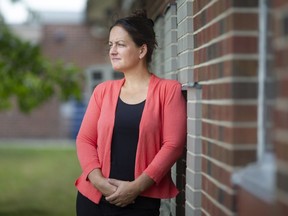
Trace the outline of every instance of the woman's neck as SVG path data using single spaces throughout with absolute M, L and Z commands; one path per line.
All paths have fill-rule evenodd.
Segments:
M 141 71 L 135 71 L 128 73 L 124 73 L 125 81 L 123 88 L 124 87 L 130 89 L 140 88 L 142 87 L 146 87 L 150 84 L 149 83 L 150 80 L 151 74 L 148 70 L 145 70 Z

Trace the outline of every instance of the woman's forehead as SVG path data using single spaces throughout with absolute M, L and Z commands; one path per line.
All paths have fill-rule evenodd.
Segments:
M 120 26 L 115 26 L 111 29 L 109 37 L 110 42 L 111 40 L 115 41 L 124 40 L 126 41 L 130 39 L 131 41 L 131 38 L 127 31 L 122 27 Z

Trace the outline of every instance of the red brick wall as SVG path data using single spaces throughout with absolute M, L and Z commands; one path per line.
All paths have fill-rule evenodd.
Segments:
M 276 205 L 266 202 L 251 194 L 243 188 L 236 189 L 231 177 L 238 170 L 256 162 L 257 139 L 258 91 L 258 24 L 259 1 L 243 0 L 189 0 L 167 1 L 150 0 L 145 2 L 149 15 L 154 19 L 165 11 L 170 3 L 176 3 L 181 6 L 181 12 L 190 14 L 186 7 L 182 7 L 184 1 L 188 5 L 192 4 L 193 26 L 183 26 L 183 22 L 189 24 L 178 10 L 177 17 L 181 19 L 178 30 L 179 38 L 186 42 L 186 30 L 193 35 L 193 58 L 187 61 L 194 63 L 190 68 L 181 61 L 185 54 L 186 49 L 182 47 L 178 57 L 179 71 L 192 71 L 186 77 L 193 77 L 188 82 L 197 82 L 201 87 L 201 96 L 194 98 L 198 91 L 194 89 L 187 91 L 188 105 L 188 118 L 187 161 L 183 159 L 176 165 L 180 173 L 177 178 L 181 192 L 177 199 L 180 199 L 185 193 L 186 207 L 185 215 L 198 214 L 215 216 L 220 215 L 275 215 L 280 216 L 288 214 L 288 142 L 288 72 L 288 4 L 286 0 L 275 0 L 269 2 L 273 10 L 268 13 L 273 17 L 272 28 L 272 38 L 269 33 L 269 42 L 272 46 L 271 56 L 273 61 L 268 63 L 268 76 L 276 79 L 272 86 L 276 86 L 276 100 L 268 108 L 272 108 L 273 113 L 272 124 L 272 144 L 276 154 L 277 167 L 276 182 Z M 197 145 L 198 135 L 193 134 L 197 129 L 195 114 L 197 112 L 196 116 L 201 113 L 201 178 L 202 183 L 200 196 L 198 189 L 190 185 L 195 184 L 197 170 L 196 165 L 191 163 L 197 161 L 198 155 L 193 152 Z M 183 175 L 184 160 L 188 169 L 187 176 Z M 199 102 L 202 106 L 200 112 L 193 110 Z M 183 191 L 183 183 L 187 185 L 189 190 Z M 200 204 L 194 200 L 197 196 L 201 198 Z M 175 211 L 177 215 L 184 215 L 182 211 Z M 175 203 L 183 208 L 183 202 Z
M 17 108 L 7 111 L 0 113 L 0 138 L 14 138 L 18 139 L 27 138 L 59 138 L 68 137 L 67 122 L 61 121 L 59 111 L 59 103 L 56 99 L 52 99 L 45 104 L 34 111 L 30 114 L 25 115 L 20 112 Z
M 70 62 L 78 66 L 78 67 L 85 68 L 89 65 L 109 62 L 107 56 L 107 37 L 99 38 L 93 37 L 91 33 L 93 29 L 90 29 L 89 26 L 83 25 L 73 25 L 65 24 L 58 25 L 54 24 L 50 24 L 43 27 L 43 39 L 41 45 L 41 47 L 45 55 L 46 56 L 53 60 L 62 60 L 65 62 Z
M 211 1 L 193 0 L 194 28 L 194 81 L 199 82 L 202 86 L 202 163 L 202 208 L 205 213 L 215 216 L 218 215 L 230 215 L 236 212 L 236 192 L 233 187 L 231 180 L 231 176 L 236 169 L 246 165 L 256 160 L 257 128 L 257 65 L 258 39 L 257 35 L 258 21 L 257 9 L 258 5 L 258 1 L 233 1 L 227 0 Z
M 279 214 L 283 215 L 283 216 L 288 214 L 288 144 L 288 76 L 288 2 L 285 0 L 276 0 L 272 1 L 273 16 L 272 14 L 273 22 L 273 44 L 272 44 L 274 55 L 274 66 L 273 70 L 275 74 L 276 80 L 276 103 L 274 107 L 274 137 L 273 142 L 275 150 L 277 161 L 277 174 L 276 178 L 277 186 L 277 197 L 279 210 Z

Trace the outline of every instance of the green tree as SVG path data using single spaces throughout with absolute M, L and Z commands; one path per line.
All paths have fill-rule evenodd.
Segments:
M 12 33 L 9 28 L 5 23 L 3 18 L 0 14 L 0 111 L 11 108 L 15 100 L 21 112 L 27 113 L 45 102 L 53 96 L 57 95 L 63 100 L 67 100 L 71 98 L 77 99 L 81 99 L 81 78 L 80 69 L 70 64 L 66 64 L 62 62 L 52 62 L 45 58 L 41 52 L 40 47 L 22 40 Z

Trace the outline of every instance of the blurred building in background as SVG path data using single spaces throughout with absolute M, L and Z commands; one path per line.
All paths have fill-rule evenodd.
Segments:
M 177 80 L 183 84 L 183 92 L 187 98 L 187 148 L 182 157 L 173 168 L 173 178 L 180 190 L 177 198 L 166 201 L 166 212 L 161 215 L 186 216 L 202 215 L 209 216 L 253 216 L 281 216 L 288 215 L 288 49 L 288 3 L 284 0 L 133 0 L 108 0 L 104 1 L 88 0 L 85 13 L 79 22 L 69 23 L 67 18 L 65 22 L 43 22 L 32 38 L 38 38 L 44 54 L 52 60 L 61 59 L 75 64 L 81 67 L 86 77 L 83 90 L 85 98 L 82 104 L 69 103 L 65 105 L 54 99 L 29 116 L 24 116 L 15 110 L 0 114 L 0 121 L 5 123 L 5 128 L 0 128 L 1 137 L 74 138 L 87 101 L 95 85 L 107 79 L 118 79 L 120 75 L 111 69 L 107 56 L 106 44 L 108 37 L 108 27 L 115 18 L 125 15 L 137 8 L 145 8 L 155 23 L 155 29 L 159 46 L 153 58 L 152 71 L 159 76 Z
M 0 137 L 6 139 L 20 139 L 24 138 L 31 139 L 74 139 L 77 134 L 85 109 L 86 104 L 93 89 L 98 83 L 108 79 L 118 78 L 120 74 L 113 71 L 109 63 L 107 56 L 107 28 L 102 32 L 104 27 L 93 28 L 87 24 L 85 13 L 44 11 L 38 11 L 38 19 L 29 23 L 13 25 L 10 26 L 14 33 L 24 40 L 28 41 L 36 45 L 39 45 L 45 57 L 55 62 L 60 61 L 78 66 L 85 78 L 83 85 L 83 93 L 84 99 L 81 103 L 72 100 L 65 103 L 61 102 L 55 97 L 30 114 L 22 114 L 17 108 L 0 113 Z M 106 10 L 103 6 L 101 9 Z

